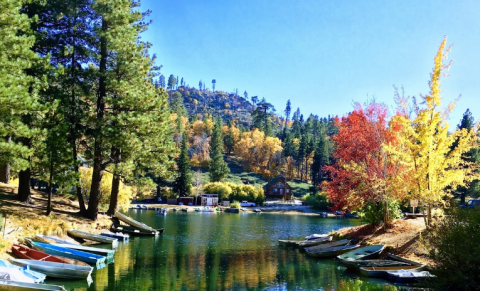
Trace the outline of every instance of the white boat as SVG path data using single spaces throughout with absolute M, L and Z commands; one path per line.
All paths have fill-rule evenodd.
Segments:
M 17 269 L 25 275 L 33 280 L 33 283 L 43 283 L 46 277 L 46 275 L 29 269 L 30 268 L 24 268 L 16 266 L 11 264 L 7 261 L 2 259 L 0 259 L 0 267 Z M 2 277 L 0 274 L 0 278 Z
M 427 271 L 413 271 L 401 269 L 402 270 L 394 271 L 388 271 L 387 273 L 388 279 L 394 282 L 401 283 L 410 283 L 417 282 L 429 278 L 436 277 Z
M 305 240 L 313 240 L 315 239 L 328 237 L 328 234 L 312 234 L 307 236 L 306 235 Z
M 20 269 L 16 268 L 4 267 L 0 267 L 0 279 L 15 281 L 19 282 L 32 283 L 36 283 L 34 279 L 24 274 Z
M 143 205 L 141 207 L 142 210 L 146 210 L 149 208 L 147 206 Z
M 30 291 L 30 290 L 34 291 L 38 290 L 45 291 L 66 291 L 66 290 L 63 286 L 44 284 L 28 283 L 24 282 L 20 282 L 8 280 L 0 279 L 0 290 L 21 291 Z
M 74 279 L 87 279 L 88 282 L 92 281 L 91 277 L 92 267 L 83 266 L 51 262 L 43 261 L 32 260 L 22 259 L 9 259 L 13 264 L 24 267 L 27 266 L 32 270 L 43 273 L 49 277 L 57 278 Z
M 128 241 L 130 236 L 128 234 L 124 234 L 120 232 L 118 233 L 114 233 L 109 231 L 105 231 L 100 234 L 103 236 L 105 236 L 115 238 L 119 240 L 120 241 L 124 242 Z
M 150 232 L 157 232 L 157 230 L 143 223 L 137 221 L 117 211 L 116 213 L 115 211 L 115 217 L 119 219 L 121 221 L 129 225 L 137 228 L 141 230 L 141 231 Z
M 70 244 L 81 245 L 81 244 L 72 239 L 68 238 L 64 239 L 62 239 L 56 236 L 49 236 L 37 235 L 37 237 L 45 237 L 45 238 L 53 240 L 57 242 L 57 243 L 66 244 Z
M 101 242 L 99 243 L 111 244 L 113 248 L 117 247 L 118 245 L 118 239 L 113 238 L 99 235 L 81 231 L 72 229 L 66 231 L 71 236 L 77 238 L 94 241 Z

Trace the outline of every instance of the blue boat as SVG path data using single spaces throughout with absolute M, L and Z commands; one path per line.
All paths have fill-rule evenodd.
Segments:
M 64 257 L 74 259 L 88 263 L 93 265 L 100 266 L 105 264 L 106 257 L 86 252 L 71 249 L 54 245 L 36 242 L 31 242 L 32 246 L 37 249 L 51 255 L 55 255 Z

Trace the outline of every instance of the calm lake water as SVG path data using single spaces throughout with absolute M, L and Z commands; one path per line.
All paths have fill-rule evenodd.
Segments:
M 359 219 L 331 219 L 299 215 L 288 215 L 261 213 L 257 214 L 170 212 L 165 216 L 158 216 L 155 211 L 130 210 L 128 215 L 155 228 L 165 228 L 164 234 L 156 237 L 132 237 L 129 242 L 120 244 L 115 255 L 115 263 L 92 273 L 93 283 L 88 287 L 84 281 L 71 282 L 50 280 L 46 283 L 65 285 L 66 290 L 252 290 L 325 290 L 338 289 L 341 282 L 356 276 L 349 273 L 334 260 L 321 260 L 308 257 L 296 249 L 279 247 L 277 239 L 299 238 L 312 233 L 326 233 L 347 226 L 357 225 L 361 223 Z M 368 290 L 383 289 L 386 282 L 381 280 L 374 281 L 370 280 Z

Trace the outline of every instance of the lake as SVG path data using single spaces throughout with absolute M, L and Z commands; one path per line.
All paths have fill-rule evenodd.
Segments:
M 120 244 L 115 255 L 115 263 L 92 273 L 93 283 L 88 287 L 84 281 L 73 282 L 50 280 L 46 283 L 65 285 L 67 290 L 249 290 L 323 290 L 337 289 L 347 280 L 356 276 L 348 272 L 333 259 L 325 260 L 310 258 L 296 249 L 280 247 L 277 239 L 299 239 L 311 233 L 327 233 L 343 227 L 358 225 L 362 222 L 357 219 L 343 219 L 321 218 L 316 216 L 275 214 L 261 213 L 257 214 L 249 213 L 224 213 L 170 212 L 165 216 L 159 216 L 153 210 L 129 210 L 128 215 L 155 228 L 165 228 L 165 233 L 156 237 L 131 237 L 129 242 Z M 389 288 L 384 280 L 368 280 L 369 290 Z

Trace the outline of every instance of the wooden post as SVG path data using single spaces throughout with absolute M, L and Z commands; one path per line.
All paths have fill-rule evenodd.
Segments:
M 5 234 L 7 222 L 7 216 L 8 216 L 5 212 L 5 216 L 3 230 L 3 238 L 5 238 Z

